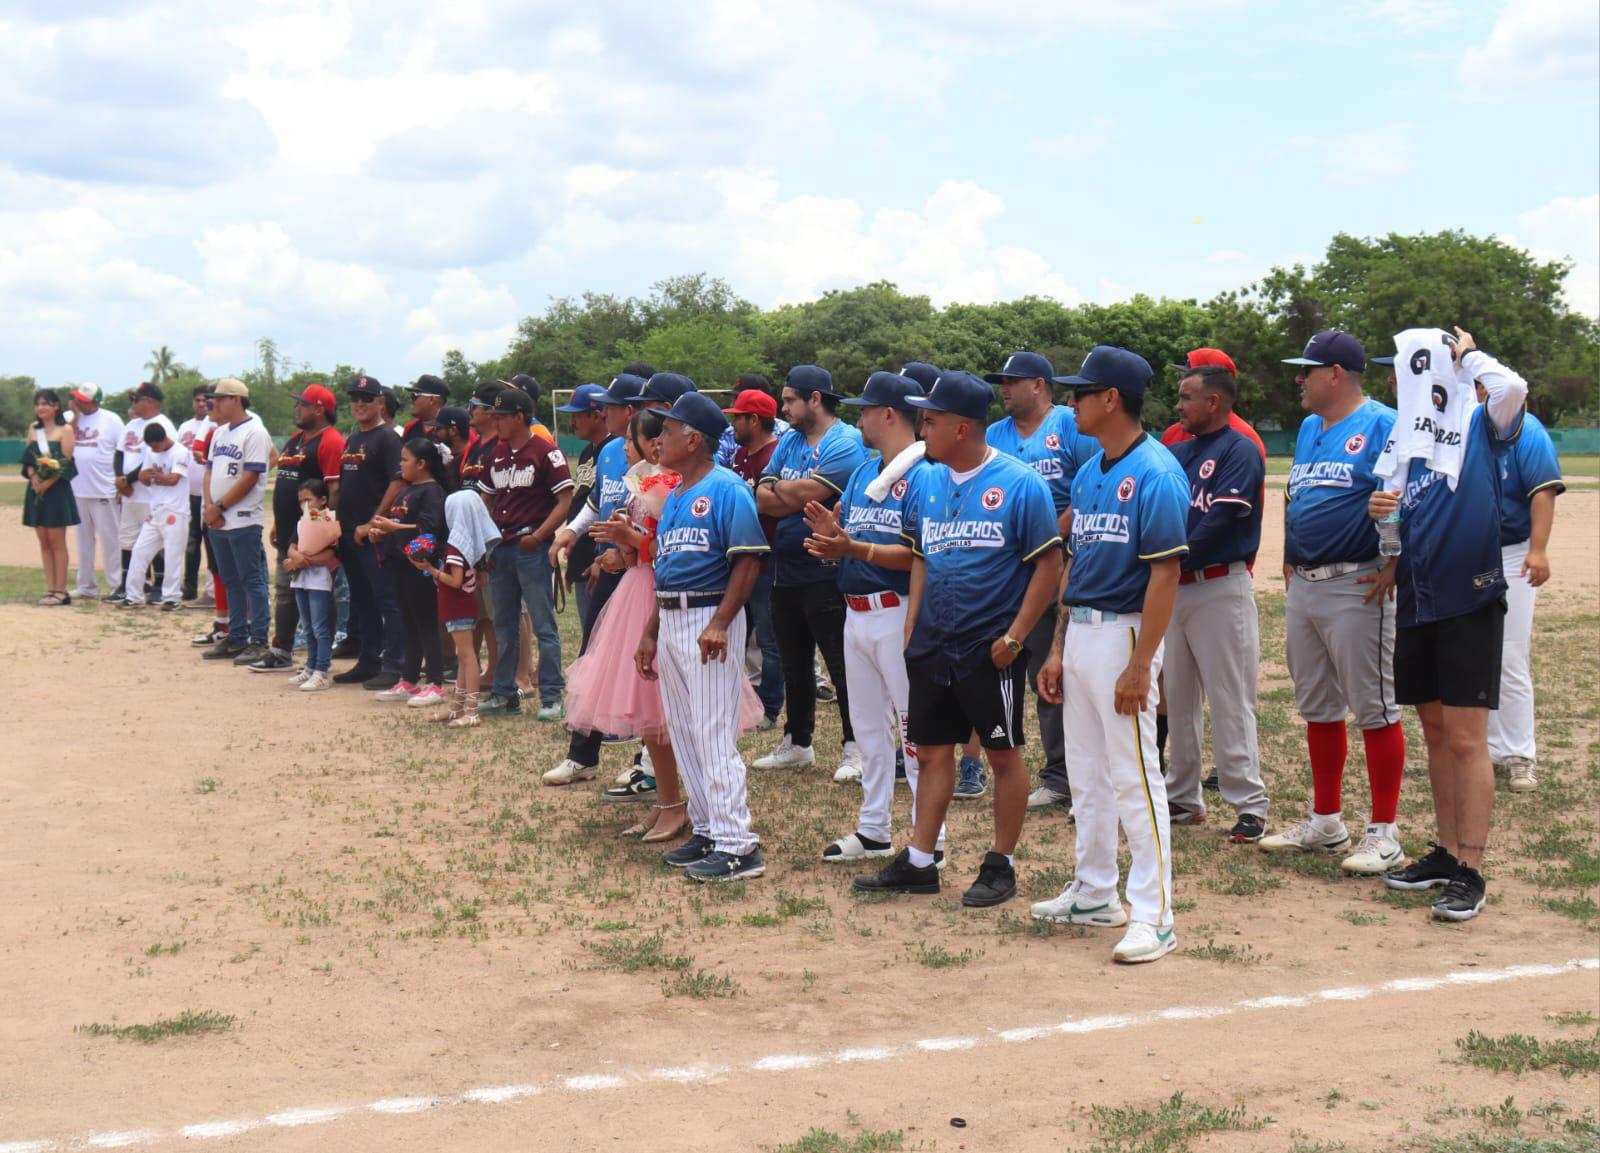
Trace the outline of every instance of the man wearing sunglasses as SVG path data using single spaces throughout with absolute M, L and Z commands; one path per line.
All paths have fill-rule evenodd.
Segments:
M 351 379 L 345 390 L 357 426 L 346 439 L 341 461 L 338 513 L 341 524 L 340 558 L 350 587 L 353 633 L 359 637 L 360 654 L 355 665 L 332 678 L 337 684 L 358 683 L 372 692 L 392 688 L 400 679 L 403 651 L 403 626 L 391 577 L 380 563 L 375 545 L 368 538 L 368 524 L 374 516 L 386 513 L 401 489 L 400 466 L 401 440 L 386 422 L 386 390 L 375 377 L 360 375 Z

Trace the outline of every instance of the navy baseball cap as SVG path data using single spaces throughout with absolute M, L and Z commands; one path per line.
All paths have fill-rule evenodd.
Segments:
M 542 397 L 542 389 L 539 383 L 533 376 L 524 373 L 513 376 L 508 383 L 512 387 L 520 390 L 527 394 L 535 403 Z
M 1301 356 L 1283 360 L 1285 364 L 1320 367 L 1337 365 L 1352 373 L 1361 373 L 1365 371 L 1366 359 L 1362 344 L 1353 336 L 1336 328 L 1317 333 L 1307 343 Z
M 346 396 L 357 396 L 373 398 L 381 398 L 383 394 L 383 386 L 376 377 L 361 375 L 350 379 L 345 388 Z
M 880 370 L 869 377 L 860 396 L 855 398 L 842 398 L 841 403 L 846 405 L 890 407 L 905 412 L 914 411 L 909 398 L 923 396 L 922 387 L 914 380 L 903 375 Z
M 719 405 L 708 396 L 692 389 L 680 394 L 664 414 L 665 418 L 679 421 L 701 433 L 710 442 L 718 442 L 729 425 Z M 664 376 L 677 374 L 658 374 L 651 378 L 652 383 Z
M 470 417 L 466 410 L 458 406 L 444 406 L 439 412 L 432 422 L 436 432 L 446 428 L 454 428 L 464 436 L 470 434 Z
M 1370 363 L 1380 365 L 1392 367 L 1396 360 L 1396 356 L 1392 355 L 1374 356 L 1369 358 Z
M 904 399 L 908 405 L 922 409 L 956 414 L 973 420 L 986 423 L 990 405 L 994 398 L 993 389 L 988 383 L 974 374 L 963 371 L 950 371 L 941 374 L 926 397 L 909 395 Z
M 585 383 L 575 389 L 567 404 L 557 407 L 555 411 L 564 413 L 598 412 L 606 402 L 606 389 L 598 384 Z
M 984 379 L 992 384 L 998 384 L 1007 379 L 1019 379 L 1042 378 L 1049 382 L 1056 376 L 1050 360 L 1039 354 L 1020 350 L 1008 356 L 1002 369 L 993 373 L 985 374 Z
M 614 377 L 607 389 L 602 403 L 610 405 L 627 405 L 632 403 L 642 392 L 647 382 L 644 378 L 631 374 L 623 373 Z
M 650 377 L 639 394 L 628 402 L 637 406 L 656 401 L 672 406 L 685 394 L 699 391 L 693 380 L 681 374 L 666 372 L 659 372 Z
M 800 392 L 815 392 L 830 396 L 838 397 L 842 395 L 834 391 L 832 375 L 827 370 L 813 364 L 805 364 L 792 367 L 786 377 L 785 386 Z
M 1114 346 L 1098 345 L 1089 352 L 1077 374 L 1053 378 L 1055 383 L 1070 387 L 1076 392 L 1088 392 L 1115 389 L 1123 396 L 1143 396 L 1154 371 L 1143 357 L 1124 348 Z
M 469 407 L 476 408 L 490 408 L 501 391 L 508 387 L 502 382 L 494 380 L 481 382 L 474 390 L 469 400 Z
M 911 361 L 902 366 L 900 374 L 917 382 L 921 387 L 924 393 L 930 391 L 942 372 L 938 367 L 926 362 Z
M 448 385 L 436 376 L 426 374 L 421 376 L 408 388 L 413 395 L 429 395 L 447 399 L 449 395 Z

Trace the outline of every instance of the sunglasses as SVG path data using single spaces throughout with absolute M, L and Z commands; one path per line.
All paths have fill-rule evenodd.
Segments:
M 1108 387 L 1092 386 L 1072 386 L 1071 393 L 1074 399 L 1081 399 L 1085 397 L 1111 391 Z

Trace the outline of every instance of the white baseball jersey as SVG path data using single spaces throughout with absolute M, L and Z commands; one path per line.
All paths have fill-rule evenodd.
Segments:
M 212 437 L 209 453 L 209 495 L 212 503 L 219 503 L 244 472 L 262 474 L 260 479 L 238 503 L 225 510 L 223 528 L 229 530 L 263 523 L 262 506 L 265 490 L 264 478 L 273 444 L 262 422 L 253 414 L 248 414 L 238 425 L 218 425 Z
M 71 483 L 74 496 L 80 500 L 90 498 L 110 498 L 116 496 L 114 456 L 121 446 L 124 422 L 114 413 L 101 408 L 92 413 L 79 415 L 74 420 L 75 449 L 74 458 L 76 473 Z

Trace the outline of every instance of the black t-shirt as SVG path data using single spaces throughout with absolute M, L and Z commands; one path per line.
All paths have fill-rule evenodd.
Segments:
M 341 471 L 343 438 L 334 427 L 326 427 L 311 433 L 297 431 L 285 444 L 278 456 L 273 498 L 274 523 L 284 548 L 295 539 L 294 528 L 302 514 L 298 490 L 300 482 L 310 479 L 327 479 L 325 463 L 336 442 L 341 448 L 339 459 Z M 342 479 L 337 473 L 333 480 Z
M 367 521 L 375 514 L 390 483 L 400 478 L 401 441 L 390 426 L 382 425 L 367 431 L 356 430 L 347 438 L 341 464 L 341 485 L 339 507 L 339 518 L 346 533 Z
M 487 468 L 489 455 L 498 443 L 498 437 L 492 436 L 475 440 L 469 447 L 465 454 L 458 474 L 461 487 L 476 487 L 482 479 Z
M 581 513 L 596 479 L 596 459 L 600 450 L 613 438 L 609 437 L 599 444 L 586 444 L 580 455 L 574 475 L 576 486 L 568 519 L 569 523 Z M 596 556 L 595 541 L 586 533 L 580 533 L 569 552 L 567 580 L 575 583 L 593 562 Z
M 416 531 L 391 533 L 382 537 L 380 544 L 383 556 L 403 561 L 403 551 L 406 544 L 415 536 L 422 533 L 432 534 L 436 543 L 436 561 L 445 544 L 444 491 L 438 482 L 430 481 L 418 484 L 408 484 L 398 494 L 387 515 L 398 522 L 416 525 Z

